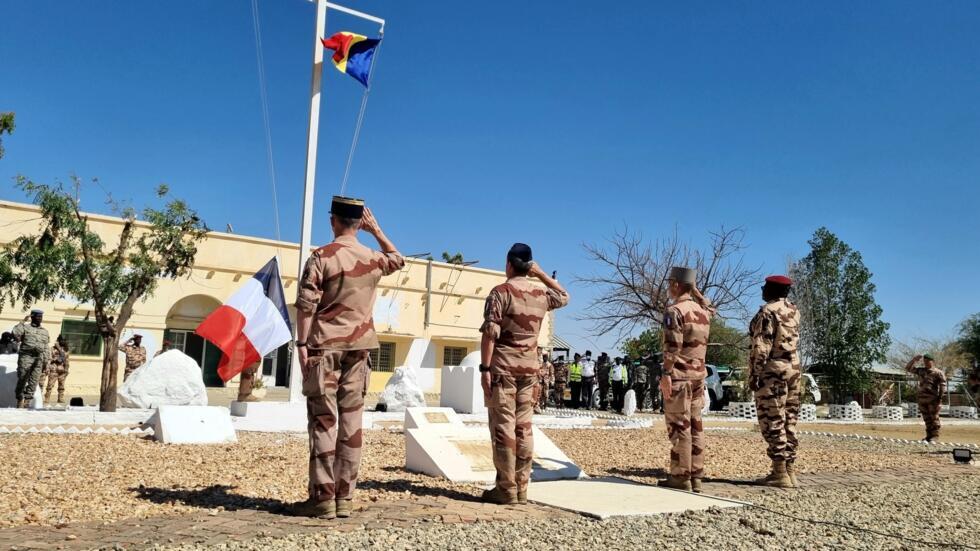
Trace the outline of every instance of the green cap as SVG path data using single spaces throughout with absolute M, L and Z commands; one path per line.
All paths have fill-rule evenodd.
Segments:
M 923 358 L 927 360 L 934 361 L 934 358 L 932 354 L 928 353 L 927 353 L 923 355 Z

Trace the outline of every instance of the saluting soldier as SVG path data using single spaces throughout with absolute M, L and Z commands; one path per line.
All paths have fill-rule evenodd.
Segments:
M 506 265 L 507 282 L 494 287 L 486 299 L 481 348 L 481 381 L 488 410 L 494 463 L 497 472 L 495 487 L 482 493 L 482 501 L 499 504 L 527 503 L 526 493 L 532 467 L 533 447 L 532 427 L 533 391 L 540 365 L 536 352 L 542 322 L 549 311 L 565 306 L 569 297 L 561 285 L 533 262 L 531 248 L 525 244 L 517 243 L 508 251 Z M 530 278 L 538 278 L 546 288 L 539 288 Z
M 946 390 L 946 378 L 944 372 L 935 366 L 934 357 L 928 353 L 924 355 L 915 355 L 906 366 L 906 371 L 915 375 L 918 379 L 917 400 L 920 413 L 925 423 L 926 429 L 925 441 L 931 443 L 938 441 L 941 427 L 940 411 L 942 396 Z M 923 365 L 918 365 L 919 360 L 923 360 Z
M 146 363 L 147 353 L 145 348 L 141 344 L 143 335 L 135 334 L 127 341 L 118 347 L 119 351 L 124 353 L 125 359 L 124 381 L 137 369 Z
M 296 348 L 302 370 L 304 395 L 307 399 L 308 427 L 310 442 L 308 500 L 292 505 L 293 514 L 323 518 L 348 517 L 352 514 L 353 499 L 362 452 L 362 417 L 370 370 L 370 351 L 379 347 L 372 316 L 377 286 L 381 278 L 402 268 L 405 261 L 362 200 L 336 196 L 332 200 L 330 222 L 335 238 L 333 242 L 313 252 L 303 271 L 297 297 L 297 337 Z M 358 228 L 373 236 L 381 250 L 375 251 L 361 244 L 357 238 Z
M 642 412 L 648 388 L 648 380 L 649 368 L 643 361 L 634 361 L 627 357 L 623 360 L 632 367 L 630 379 L 636 398 L 636 412 Z
M 547 398 L 549 386 L 554 383 L 554 367 L 549 358 L 548 354 L 542 352 L 541 357 L 541 367 L 538 376 L 538 385 L 536 388 L 536 398 L 535 413 L 541 413 L 547 404 Z
M 797 487 L 794 465 L 796 459 L 798 442 L 795 432 L 801 401 L 801 365 L 798 353 L 800 314 L 797 307 L 787 298 L 793 283 L 787 276 L 775 275 L 766 278 L 762 290 L 763 305 L 750 323 L 751 352 L 749 358 L 749 385 L 754 394 L 760 430 L 768 446 L 767 453 L 772 463 L 771 473 L 757 482 L 762 485 L 784 488 Z
M 43 319 L 43 311 L 39 309 L 32 309 L 29 317 L 14 327 L 12 332 L 15 339 L 19 340 L 17 378 L 17 383 L 15 389 L 15 395 L 18 408 L 27 408 L 37 389 L 38 377 L 45 368 L 50 356 L 50 339 L 48 331 L 41 326 Z
M 57 398 L 57 403 L 64 403 L 65 384 L 69 369 L 69 352 L 67 343 L 64 335 L 59 335 L 54 346 L 51 348 L 51 358 L 48 365 L 48 374 L 47 385 L 45 390 L 44 401 L 49 403 L 51 394 L 56 382 L 58 391 Z
M 664 314 L 662 346 L 664 356 L 663 375 L 659 384 L 664 398 L 665 421 L 672 446 L 670 454 L 670 475 L 660 485 L 677 489 L 701 491 L 701 482 L 704 475 L 704 456 L 705 444 L 701 414 L 704 404 L 704 380 L 707 374 L 705 362 L 711 317 L 715 314 L 710 302 L 697 290 L 695 270 L 684 267 L 673 267 L 670 272 L 668 292 L 673 301 Z
M 554 363 L 554 390 L 556 407 L 564 409 L 565 405 L 564 400 L 564 393 L 568 384 L 569 376 L 569 370 L 564 359 L 560 359 Z

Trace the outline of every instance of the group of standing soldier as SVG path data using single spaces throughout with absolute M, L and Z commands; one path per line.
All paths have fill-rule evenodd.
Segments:
M 648 392 L 652 398 L 652 409 L 657 409 L 660 403 L 658 386 L 662 371 L 662 354 L 649 353 L 635 360 L 628 357 L 610 358 L 603 352 L 595 363 L 593 379 L 599 391 L 599 409 L 608 411 L 610 404 L 615 411 L 622 412 L 626 393 L 633 389 L 636 399 L 637 411 L 642 411 Z M 539 413 L 548 405 L 549 389 L 553 394 L 553 404 L 559 408 L 566 408 L 564 396 L 566 388 L 570 388 L 570 407 L 592 409 L 596 406 L 592 397 L 593 389 L 590 380 L 581 374 L 589 372 L 587 366 L 591 359 L 591 351 L 586 351 L 585 356 L 575 353 L 573 361 L 568 363 L 560 358 L 552 361 L 547 354 L 542 354 L 539 373 L 538 386 L 535 391 L 537 406 L 534 413 Z

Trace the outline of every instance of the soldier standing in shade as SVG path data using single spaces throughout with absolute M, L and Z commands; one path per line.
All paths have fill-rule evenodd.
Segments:
M 569 372 L 568 367 L 563 359 L 560 359 L 554 363 L 554 387 L 555 403 L 558 408 L 564 409 L 565 405 L 564 400 L 564 393 L 568 384 L 569 376 Z
M 50 339 L 48 331 L 41 326 L 43 319 L 43 310 L 33 309 L 30 314 L 28 324 L 26 319 L 13 328 L 12 334 L 19 342 L 17 376 L 17 383 L 15 389 L 15 395 L 18 408 L 27 408 L 37 388 L 38 378 L 48 362 L 50 353 L 49 347 Z
M 600 409 L 604 411 L 608 409 L 609 403 L 608 396 L 610 389 L 610 372 L 612 365 L 607 354 L 604 352 L 599 355 L 596 367 L 596 382 L 599 390 L 600 404 Z
M 542 322 L 549 311 L 565 306 L 569 297 L 561 285 L 533 262 L 531 247 L 517 242 L 508 252 L 506 266 L 507 281 L 492 290 L 486 300 L 481 347 L 481 381 L 488 410 L 494 463 L 497 472 L 495 487 L 482 493 L 482 501 L 499 504 L 526 503 L 533 456 L 532 420 L 533 404 L 532 395 L 540 360 L 535 354 Z M 530 279 L 535 278 L 545 285 L 543 290 Z
M 749 358 L 749 385 L 754 394 L 760 431 L 768 445 L 767 453 L 772 463 L 771 473 L 756 483 L 785 489 L 798 486 L 794 466 L 797 454 L 798 441 L 795 432 L 801 401 L 801 367 L 798 351 L 800 317 L 797 307 L 787 299 L 793 282 L 789 278 L 781 275 L 768 276 L 762 288 L 762 297 L 765 302 L 751 322 L 749 328 L 751 347 Z
M 261 361 L 252 364 L 243 369 L 239 378 L 239 383 L 237 401 L 242 402 L 256 402 L 261 401 L 252 393 L 258 370 L 261 365 Z
M 146 348 L 141 345 L 142 337 L 140 334 L 136 334 L 127 341 L 119 346 L 118 350 L 124 353 L 125 357 L 125 362 L 124 381 L 137 369 L 145 364 L 147 356 Z
M 715 315 L 710 302 L 697 290 L 695 270 L 684 267 L 674 267 L 670 270 L 668 291 L 673 301 L 664 314 L 663 323 L 663 338 L 664 370 L 660 385 L 664 400 L 665 421 L 672 448 L 670 455 L 670 475 L 660 485 L 677 489 L 701 491 L 701 480 L 704 474 L 704 456 L 705 444 L 701 414 L 704 403 L 704 380 L 707 374 L 705 363 L 711 316 Z
M 330 222 L 335 238 L 333 242 L 313 252 L 303 270 L 297 297 L 297 340 L 295 345 L 302 370 L 304 395 L 307 399 L 308 428 L 310 440 L 308 500 L 292 505 L 292 514 L 322 518 L 349 517 L 353 509 L 352 501 L 362 454 L 362 418 L 370 371 L 370 351 L 379 347 L 372 316 L 377 286 L 381 278 L 402 268 L 405 262 L 393 243 L 384 234 L 374 216 L 362 200 L 336 196 L 332 200 Z M 361 244 L 356 237 L 359 229 L 373 236 L 381 251 L 375 251 Z
M 637 412 L 642 412 L 647 392 L 648 378 L 649 371 L 647 365 L 641 361 L 632 362 L 628 356 L 624 361 L 632 366 L 632 373 L 630 379 L 635 395 L 636 399 Z
M 547 400 L 549 385 L 553 384 L 554 380 L 554 367 L 549 358 L 548 354 L 541 352 L 541 366 L 538 376 L 538 385 L 536 388 L 535 413 L 541 413 L 547 404 Z
M 924 355 L 915 355 L 906 366 L 906 371 L 913 374 L 918 378 L 917 401 L 920 413 L 925 423 L 926 429 L 926 436 L 925 441 L 931 443 L 937 442 L 940 434 L 941 424 L 939 415 L 942 397 L 946 390 L 946 377 L 942 370 L 938 369 L 935 365 L 933 356 L 928 353 Z M 918 365 L 919 360 L 924 360 L 923 367 Z
M 48 376 L 44 399 L 46 403 L 50 401 L 50 396 L 56 382 L 58 390 L 57 399 L 57 403 L 64 403 L 65 384 L 69 369 L 69 352 L 67 343 L 63 335 L 59 335 L 55 344 L 51 350 L 51 359 L 48 365 Z

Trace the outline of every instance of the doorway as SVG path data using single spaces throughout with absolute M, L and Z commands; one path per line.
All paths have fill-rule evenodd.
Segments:
M 165 340 L 170 341 L 172 348 L 179 350 L 196 361 L 202 370 L 203 383 L 208 387 L 224 387 L 225 384 L 218 375 L 217 369 L 223 354 L 221 350 L 211 343 L 191 331 L 167 329 L 164 335 Z

